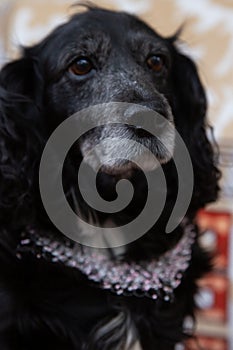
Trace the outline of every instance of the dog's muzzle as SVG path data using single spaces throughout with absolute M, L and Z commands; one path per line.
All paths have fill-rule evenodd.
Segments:
M 125 103 L 111 103 L 104 106 L 100 116 L 95 116 L 98 121 L 97 125 L 84 135 L 80 141 L 80 148 L 85 162 L 89 164 L 95 171 L 100 170 L 113 175 L 118 175 L 122 173 L 129 173 L 136 168 L 141 168 L 145 171 L 150 171 L 156 168 L 160 164 L 168 162 L 173 155 L 175 134 L 174 129 L 172 112 L 168 105 L 166 109 L 157 111 L 149 109 L 145 106 Z M 88 118 L 95 118 L 91 114 Z

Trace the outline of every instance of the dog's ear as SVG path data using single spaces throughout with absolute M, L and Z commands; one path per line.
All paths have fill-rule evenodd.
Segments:
M 196 125 L 200 120 L 204 120 L 206 115 L 207 105 L 205 91 L 201 82 L 199 76 L 195 63 L 188 57 L 178 52 L 176 52 L 174 56 L 174 60 L 173 64 L 172 75 L 173 91 L 175 91 L 174 98 L 175 111 L 177 111 L 177 123 L 183 126 L 183 120 L 180 120 L 179 115 L 186 116 L 189 125 Z
M 215 142 L 207 137 L 207 129 L 211 130 L 206 119 L 207 104 L 205 91 L 199 77 L 198 71 L 194 62 L 188 57 L 175 50 L 172 72 L 172 78 L 173 92 L 172 97 L 173 111 L 175 118 L 176 127 L 184 140 L 191 156 L 194 172 L 195 183 L 194 184 L 193 201 L 191 207 L 195 210 L 200 208 L 208 203 L 216 200 L 219 188 L 218 186 L 219 172 L 216 166 L 216 153 Z
M 38 106 L 41 104 L 41 100 L 43 88 L 43 84 L 42 73 L 40 70 L 39 65 L 36 58 L 28 57 L 23 57 L 23 58 L 13 61 L 9 63 L 4 66 L 0 73 L 0 86 L 6 90 L 10 96 L 10 94 L 21 96 L 22 99 L 28 100 L 30 99 L 32 103 Z
M 41 114 L 43 94 L 43 80 L 38 68 L 37 62 L 31 58 L 24 57 L 6 65 L 0 73 L 0 204 L 1 220 L 12 220 L 12 217 L 7 217 L 4 213 L 4 208 L 7 208 L 6 213 L 12 213 L 12 215 L 17 212 L 17 209 L 23 206 L 29 197 L 30 187 L 32 184 L 32 174 L 35 161 L 37 160 L 38 150 L 40 144 Z

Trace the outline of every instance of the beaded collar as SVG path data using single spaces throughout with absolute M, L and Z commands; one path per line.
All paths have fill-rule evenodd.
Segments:
M 149 261 L 133 262 L 116 261 L 101 253 L 101 250 L 95 250 L 89 247 L 83 246 L 66 238 L 55 240 L 51 235 L 45 236 L 32 228 L 29 228 L 22 233 L 20 242 L 17 248 L 17 258 L 22 259 L 24 254 L 29 252 L 34 254 L 37 259 L 45 259 L 53 263 L 60 263 L 68 267 L 76 268 L 84 274 L 91 281 L 95 283 L 99 287 L 106 290 L 110 290 L 118 295 L 149 297 L 153 299 L 161 298 L 166 301 L 172 301 L 174 297 L 174 291 L 180 284 L 186 270 L 188 269 L 192 253 L 192 246 L 195 240 L 196 233 L 193 224 L 184 225 L 184 233 L 177 245 L 158 258 Z

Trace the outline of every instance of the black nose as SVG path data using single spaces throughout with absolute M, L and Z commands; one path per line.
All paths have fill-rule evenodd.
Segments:
M 158 134 L 162 130 L 163 130 L 166 125 L 167 121 L 167 119 L 164 111 L 160 110 L 158 111 L 146 110 L 144 111 L 140 111 L 136 113 L 134 113 L 131 117 L 132 124 L 134 127 L 136 134 L 141 137 L 147 137 Z

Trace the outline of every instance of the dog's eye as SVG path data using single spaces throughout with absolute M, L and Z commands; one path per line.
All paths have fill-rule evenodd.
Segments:
M 165 65 L 165 58 L 161 55 L 153 55 L 149 57 L 148 57 L 146 62 L 147 62 L 148 67 L 154 71 L 158 73 L 162 71 Z
M 83 57 L 76 59 L 71 65 L 69 68 L 69 71 L 74 74 L 77 75 L 84 75 L 88 74 L 93 68 L 93 65 L 91 61 L 87 58 Z

